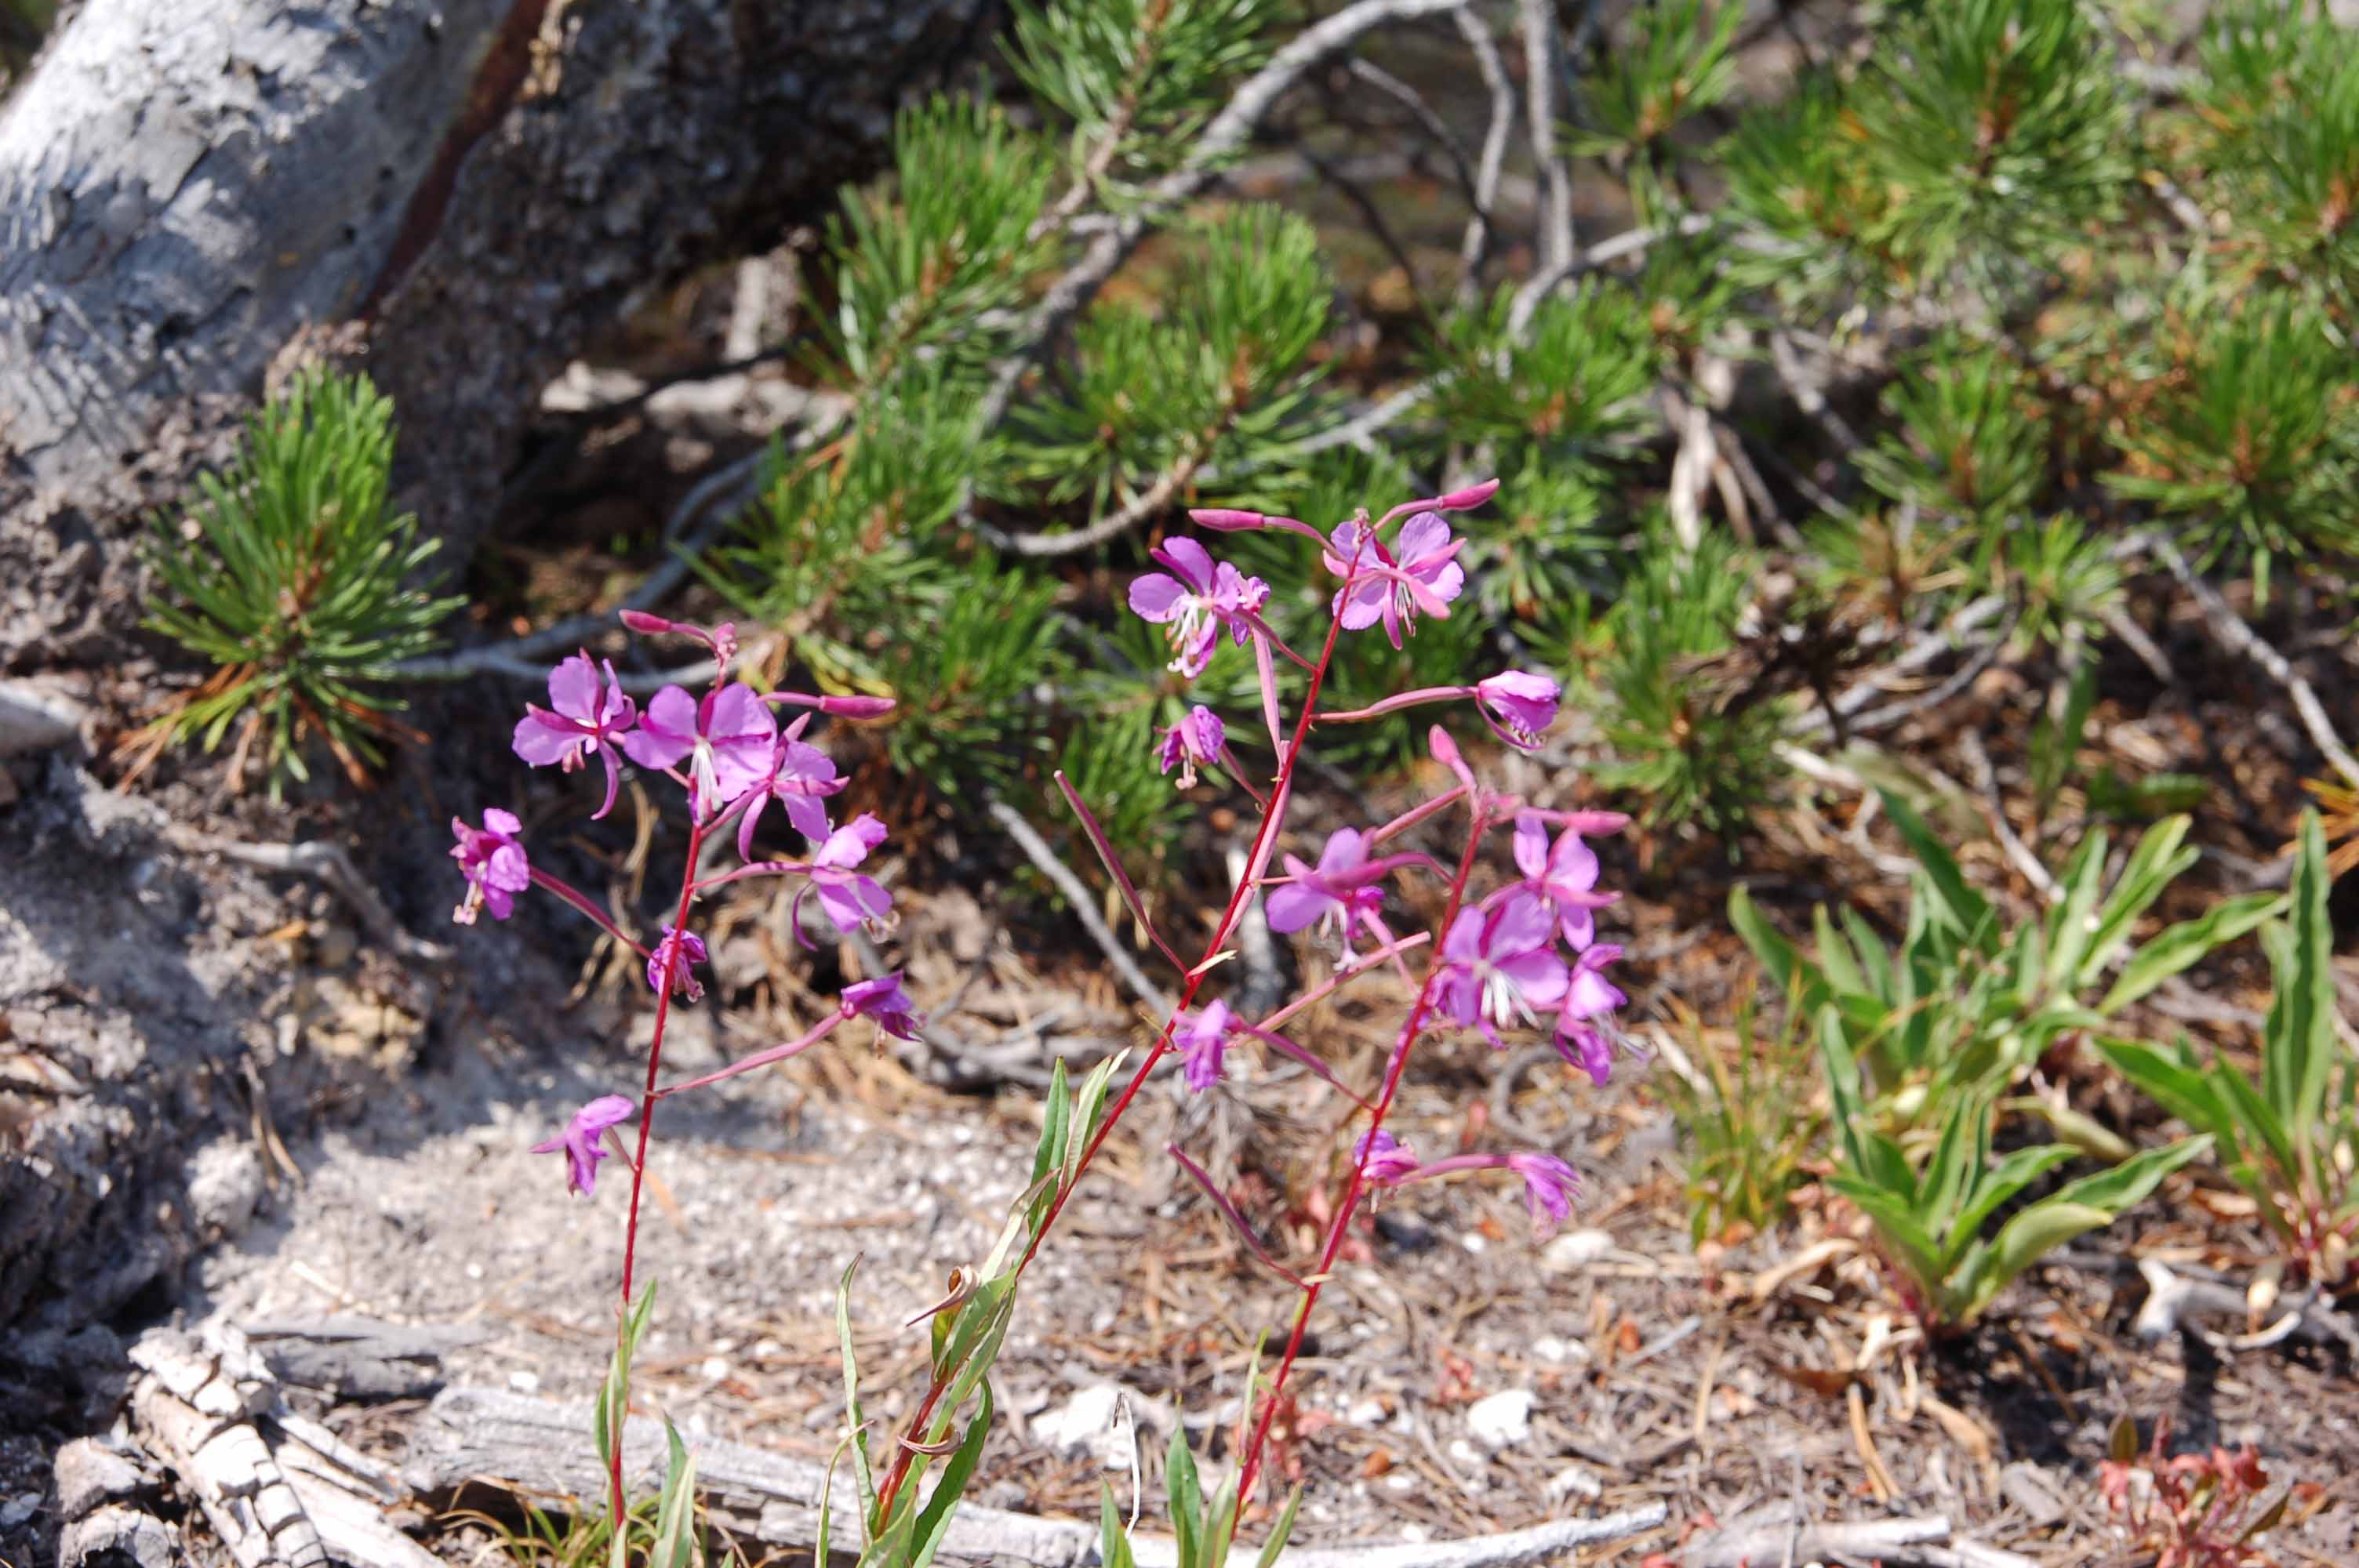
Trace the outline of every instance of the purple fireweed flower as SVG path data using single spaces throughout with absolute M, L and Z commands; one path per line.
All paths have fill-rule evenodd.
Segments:
M 1349 586 L 1338 590 L 1332 608 L 1345 630 L 1360 630 L 1381 622 L 1394 648 L 1401 647 L 1404 630 L 1413 633 L 1416 613 L 1445 618 L 1450 614 L 1448 604 L 1462 591 L 1465 573 L 1453 558 L 1465 542 L 1451 535 L 1449 524 L 1436 513 L 1421 513 L 1408 519 L 1390 549 L 1364 520 L 1348 521 L 1336 526 L 1322 563 L 1331 573 L 1349 579 Z
M 1513 840 L 1514 857 L 1526 880 L 1521 885 L 1554 914 L 1564 940 L 1577 952 L 1588 947 L 1594 938 L 1594 911 L 1616 902 L 1618 894 L 1593 891 L 1600 869 L 1597 857 L 1576 829 L 1568 828 L 1549 846 L 1544 819 L 1527 811 L 1517 816 Z
M 643 766 L 666 770 L 687 758 L 693 804 L 701 814 L 718 810 L 763 781 L 776 742 L 777 722 L 758 694 L 743 683 L 734 683 L 698 700 L 679 687 L 666 687 L 649 702 L 639 729 L 624 741 L 625 753 Z
M 913 1004 L 902 988 L 900 972 L 896 971 L 847 987 L 842 993 L 841 1006 L 843 1018 L 871 1017 L 883 1031 L 903 1040 L 916 1040 L 922 1022 L 914 1011 Z
M 1444 968 L 1438 995 L 1440 1006 L 1462 1026 L 1477 1026 L 1495 1048 L 1504 1048 L 1497 1028 L 1537 1022 L 1536 1011 L 1553 1006 L 1566 994 L 1568 968 L 1553 950 L 1554 925 L 1545 905 L 1527 894 L 1518 893 L 1488 913 L 1462 908 L 1443 942 Z
M 1603 977 L 1604 966 L 1618 961 L 1625 949 L 1616 943 L 1596 944 L 1582 953 L 1573 966 L 1564 995 L 1563 1010 L 1577 1018 L 1589 1019 L 1609 1013 L 1627 1001 L 1625 993 Z
M 454 816 L 451 825 L 457 841 L 451 854 L 458 862 L 470 885 L 451 918 L 460 925 L 473 925 L 479 909 L 488 909 L 495 920 L 506 920 L 512 911 L 514 896 L 530 886 L 530 871 L 526 850 L 516 836 L 521 829 L 520 820 L 507 811 L 495 807 L 484 811 L 484 828 L 477 828 Z
M 1329 836 L 1315 871 L 1289 853 L 1283 860 L 1291 881 L 1270 889 L 1266 900 L 1266 914 L 1271 929 L 1281 934 L 1298 932 L 1318 921 L 1346 955 L 1350 952 L 1350 932 L 1360 915 L 1381 907 L 1383 893 L 1375 884 L 1386 872 L 1383 864 L 1369 864 L 1365 835 L 1356 828 L 1342 828 Z
M 673 994 L 691 1003 L 701 999 L 703 989 L 691 973 L 691 966 L 705 962 L 708 956 L 705 942 L 693 933 L 678 931 L 668 924 L 662 927 L 663 935 L 647 962 L 647 978 L 651 989 L 660 991 L 666 960 L 676 953 L 672 967 Z
M 1234 643 L 1243 644 L 1252 628 L 1253 619 L 1267 599 L 1269 589 L 1261 579 L 1244 576 L 1229 562 L 1215 563 L 1202 546 L 1185 537 L 1170 539 L 1149 554 L 1169 571 L 1144 575 L 1132 580 L 1128 592 L 1129 607 L 1145 621 L 1168 626 L 1167 635 L 1175 655 L 1169 668 L 1190 679 L 1203 672 L 1225 626 Z
M 1364 1135 L 1354 1142 L 1353 1154 L 1354 1162 L 1364 1162 L 1366 1180 L 1376 1185 L 1396 1185 L 1411 1178 L 1420 1166 L 1410 1146 L 1397 1141 L 1388 1132 L 1378 1130 Z
M 576 1111 L 560 1135 L 531 1147 L 529 1152 L 538 1153 L 564 1152 L 568 1162 L 568 1186 L 573 1192 L 586 1197 L 592 1195 L 599 1163 L 612 1152 L 602 1144 L 605 1130 L 629 1119 L 635 1112 L 634 1102 L 621 1096 L 606 1096 L 592 1100 Z
M 527 716 L 517 723 L 511 744 L 516 755 L 533 767 L 556 764 L 568 773 L 581 766 L 593 751 L 604 762 L 607 782 L 604 801 L 592 819 L 603 818 L 614 806 L 619 784 L 619 765 L 615 746 L 636 721 L 636 706 L 621 689 L 610 660 L 604 663 L 603 689 L 598 668 L 584 652 L 559 663 L 549 677 L 551 708 L 527 705 Z
M 1225 742 L 1224 728 L 1219 717 L 1207 708 L 1198 704 L 1182 719 L 1162 731 L 1159 756 L 1160 771 L 1168 775 L 1175 764 L 1180 766 L 1180 788 L 1192 787 L 1197 782 L 1196 767 L 1216 762 Z
M 1536 1237 L 1546 1234 L 1567 1218 L 1579 1184 L 1578 1174 L 1570 1164 L 1556 1156 L 1531 1152 L 1507 1154 L 1506 1164 L 1524 1180 L 1526 1206 L 1532 1220 Z
M 1611 1014 L 1626 1000 L 1625 994 L 1603 975 L 1603 967 L 1618 959 L 1624 949 L 1616 944 L 1596 944 L 1582 953 L 1573 967 L 1552 1043 L 1567 1063 L 1588 1074 L 1595 1085 L 1602 1087 L 1610 1081 L 1615 1046 L 1636 1056 L 1644 1054 L 1615 1024 Z
M 890 897 L 875 881 L 851 869 L 861 864 L 871 850 L 883 843 L 888 836 L 885 824 L 874 815 L 865 813 L 831 833 L 812 859 L 811 882 L 822 908 L 840 932 L 850 934 L 866 922 L 883 922 L 890 914 Z
M 1486 678 L 1474 686 L 1479 711 L 1495 733 L 1510 744 L 1527 750 L 1538 747 L 1542 733 L 1555 721 L 1562 693 L 1558 681 L 1538 673 L 1511 670 Z
M 766 771 L 750 788 L 738 829 L 738 845 L 742 858 L 753 860 L 753 839 L 760 816 L 774 798 L 782 804 L 791 827 L 815 843 L 826 841 L 832 829 L 821 799 L 842 790 L 848 782 L 838 777 L 834 763 L 822 751 L 799 740 L 810 717 L 805 714 L 779 734 L 772 749 Z
M 1232 1013 L 1224 1000 L 1215 1000 L 1201 1010 L 1180 1014 L 1172 1039 L 1183 1059 L 1185 1086 L 1192 1092 L 1201 1093 L 1221 1079 L 1223 1054 L 1232 1025 Z

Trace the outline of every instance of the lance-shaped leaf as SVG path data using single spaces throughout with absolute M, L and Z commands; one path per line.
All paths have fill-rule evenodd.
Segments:
M 1175 953 L 1147 915 L 1142 900 L 1095 818 L 1060 769 L 1054 776 L 1082 829 L 1115 882 L 1129 912 L 1160 953 L 1177 968 L 1185 972 L 1189 966 Z
M 1300 1289 L 1308 1289 L 1303 1280 L 1275 1259 L 1243 1216 L 1205 1172 L 1176 1144 L 1167 1144 L 1168 1151 L 1188 1173 L 1227 1220 L 1256 1258 L 1273 1271 Z

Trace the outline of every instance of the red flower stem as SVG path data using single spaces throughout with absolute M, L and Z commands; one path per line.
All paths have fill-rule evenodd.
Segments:
M 636 1141 L 621 1280 L 621 1305 L 618 1316 L 618 1350 L 632 1303 L 636 1247 L 652 1119 L 658 1100 L 658 1084 L 663 1042 L 675 974 L 684 961 L 679 942 L 658 945 L 663 957 Z M 612 1525 L 618 1537 L 625 1530 L 625 1505 L 623 1479 L 624 1422 L 618 1421 L 610 1437 L 610 1471 Z M 695 885 L 695 874 L 708 825 L 692 823 L 673 929 L 684 930 Z
M 1265 865 L 1281 827 L 1279 816 L 1289 795 L 1292 774 L 1311 727 L 1311 717 L 1341 631 L 1340 618 L 1332 617 L 1325 640 L 1310 676 L 1300 715 L 1283 755 L 1257 829 L 1247 871 L 1235 887 L 1201 960 L 1186 974 L 1183 992 L 1149 1053 L 1109 1107 L 1099 1128 L 1086 1144 L 1071 1181 L 1058 1187 L 1043 1220 L 1013 1271 L 1019 1281 L 1105 1142 L 1162 1057 L 1170 1051 L 1179 1014 L 1190 1009 L 1210 969 L 1211 960 L 1224 947 L 1256 885 L 1257 869 Z M 897 1444 L 892 1466 L 877 1492 L 876 1519 L 886 1519 L 908 1475 L 914 1451 L 906 1438 Z M 909 1433 L 919 1441 L 948 1383 L 934 1379 L 909 1425 Z
M 1434 986 L 1443 966 L 1430 965 L 1387 1065 L 1385 1080 L 1371 1111 L 1369 1136 L 1361 1142 L 1345 1194 L 1329 1227 L 1317 1267 L 1307 1275 L 1300 1303 L 1288 1342 L 1246 1446 L 1238 1482 L 1238 1516 L 1245 1515 L 1259 1475 L 1270 1429 L 1322 1287 L 1329 1278 L 1366 1184 L 1366 1163 L 1374 1152 L 1374 1133 L 1384 1126 L 1410 1053 L 1432 1007 Z M 1483 838 L 1483 808 L 1477 803 L 1474 820 L 1438 928 L 1447 930 L 1459 913 Z

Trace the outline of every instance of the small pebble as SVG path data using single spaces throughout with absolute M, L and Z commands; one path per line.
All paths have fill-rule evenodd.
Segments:
M 1552 1500 L 1560 1500 L 1569 1496 L 1577 1496 L 1590 1500 L 1602 1497 L 1603 1484 L 1599 1477 L 1581 1465 L 1571 1465 L 1560 1470 L 1544 1484 L 1544 1494 Z
M 536 1374 L 527 1370 L 517 1370 L 510 1372 L 507 1380 L 512 1390 L 525 1394 L 537 1393 L 539 1388 L 539 1379 Z
M 1591 1228 L 1567 1232 L 1554 1238 L 1541 1250 L 1542 1266 L 1552 1272 L 1567 1272 L 1584 1267 L 1603 1258 L 1614 1249 L 1613 1238 L 1604 1230 Z
M 1473 1435 L 1492 1449 L 1503 1449 L 1524 1442 L 1530 1436 L 1530 1417 L 1537 1397 L 1530 1390 L 1509 1390 L 1485 1397 L 1468 1408 L 1466 1420 Z

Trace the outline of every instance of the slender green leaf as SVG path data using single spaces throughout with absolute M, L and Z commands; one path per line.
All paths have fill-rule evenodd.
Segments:
M 1274 1568 L 1290 1535 L 1302 1496 L 1302 1487 L 1298 1485 L 1288 1495 L 1287 1502 L 1273 1525 L 1269 1535 L 1256 1561 L 1256 1568 Z
M 980 1386 L 977 1410 L 957 1449 L 952 1453 L 926 1504 L 917 1517 L 914 1532 L 917 1550 L 909 1568 L 929 1568 L 950 1528 L 955 1509 L 972 1480 L 988 1435 L 994 1413 L 994 1401 L 987 1380 Z
M 2319 813 L 2310 808 L 2302 814 L 2289 898 L 2292 920 L 2290 938 L 2276 968 L 2276 994 L 2264 1028 L 2263 1093 L 2285 1125 L 2297 1152 L 2306 1158 L 2325 1111 L 2331 1068 L 2338 1049 L 2332 1032 L 2335 1000 L 2324 835 Z
M 851 1285 L 861 1259 L 855 1254 L 840 1277 L 836 1299 L 836 1324 L 845 1400 L 846 1435 L 864 1519 L 871 1532 L 875 1529 L 876 1493 L 866 1450 L 865 1421 L 859 1398 L 859 1380 L 849 1305 Z
M 669 1451 L 667 1474 L 663 1487 L 649 1568 L 688 1568 L 698 1545 L 695 1527 L 696 1461 L 668 1418 L 665 1424 Z
M 1169 1514 L 1179 1548 L 1178 1558 L 1181 1568 L 1197 1568 L 1202 1560 L 1200 1546 L 1202 1537 L 1202 1501 L 1196 1466 L 1187 1445 L 1183 1425 L 1177 1422 L 1167 1454 L 1166 1481 Z
M 1944 845 L 1907 801 L 1889 790 L 1878 790 L 1884 811 L 1901 835 L 1924 874 L 1925 884 L 1934 895 L 1936 906 L 1952 930 L 1962 935 L 1984 930 L 1994 914 L 1986 900 L 1966 882 L 1962 871 Z
M 2244 935 L 2283 911 L 2286 900 L 2272 893 L 2255 893 L 2221 901 L 2201 915 L 2168 927 L 2134 953 L 2095 1011 L 2109 1016 L 2152 992 L 2165 981 L 2190 968 L 2212 950 Z

